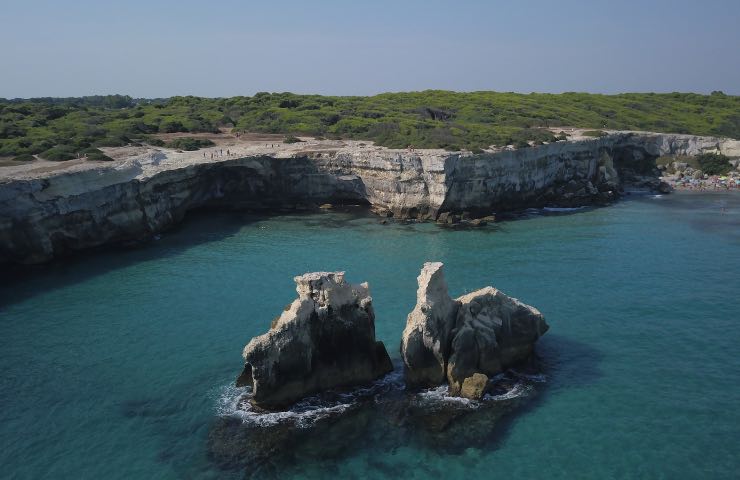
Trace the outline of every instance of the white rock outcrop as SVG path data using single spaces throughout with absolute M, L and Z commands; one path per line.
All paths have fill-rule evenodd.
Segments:
M 529 358 L 534 351 L 535 343 L 549 328 L 539 310 L 505 294 L 492 287 L 487 287 L 457 298 L 460 306 L 457 312 L 456 323 L 447 368 L 447 380 L 450 386 L 450 392 L 455 395 L 460 393 L 465 380 L 477 373 L 482 373 L 490 377 Z
M 391 371 L 393 367 L 383 343 L 375 340 L 374 312 L 367 282 L 355 286 L 344 281 L 344 272 L 314 272 L 295 277 L 298 296 L 273 323 L 269 331 L 252 339 L 246 346 L 243 353 L 245 369 L 237 381 L 237 385 L 251 385 L 253 390 L 253 403 L 264 408 L 275 408 L 288 405 L 308 395 L 330 389 L 369 383 Z
M 444 382 L 452 332 L 455 325 L 456 315 L 459 305 L 449 296 L 441 262 L 425 263 L 418 278 L 417 304 L 412 312 L 408 315 L 406 326 L 403 332 L 401 346 L 401 353 L 407 368 L 407 382 L 416 386 L 437 385 Z
M 471 397 L 483 395 L 485 389 L 480 386 L 482 375 L 489 378 L 529 358 L 533 352 L 535 343 L 549 328 L 542 315 L 537 309 L 506 295 L 492 287 L 487 287 L 454 300 L 448 294 L 441 263 L 425 263 L 418 280 L 417 305 L 408 317 L 401 343 L 401 354 L 405 367 L 407 382 L 413 386 L 437 385 L 446 381 L 450 384 L 450 394 Z

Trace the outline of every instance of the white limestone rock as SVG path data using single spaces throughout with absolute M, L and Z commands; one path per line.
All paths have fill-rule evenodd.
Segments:
M 423 386 L 438 385 L 444 381 L 452 331 L 458 306 L 449 296 L 442 268 L 443 264 L 439 262 L 425 263 L 418 278 L 417 303 L 414 309 L 408 316 L 401 343 L 401 355 L 406 366 L 407 382 L 414 386 Z
M 375 339 L 374 313 L 367 283 L 353 285 L 345 282 L 344 272 L 314 272 L 295 277 L 298 296 L 273 323 L 268 332 L 252 339 L 244 349 L 245 370 L 237 381 L 238 385 L 253 385 L 253 403 L 264 408 L 276 408 L 288 405 L 308 395 L 333 388 L 369 383 L 391 371 L 393 367 L 383 343 Z
M 549 328 L 539 310 L 511 297 L 492 287 L 485 288 L 457 298 L 460 305 L 447 368 L 447 377 L 452 395 L 460 393 L 464 380 L 476 373 L 481 373 L 492 376 L 527 359 L 533 353 L 535 343 Z
M 417 305 L 408 316 L 401 344 L 401 354 L 404 362 L 407 381 L 411 386 L 430 386 L 449 382 L 451 395 L 461 395 L 464 381 L 477 374 L 482 374 L 491 377 L 527 359 L 533 353 L 535 341 L 549 329 L 543 316 L 537 309 L 506 295 L 493 287 L 487 287 L 454 300 L 449 296 L 443 274 L 443 263 L 425 263 L 418 280 Z M 475 395 L 481 395 L 485 388 L 480 385 L 480 377 L 475 377 Z

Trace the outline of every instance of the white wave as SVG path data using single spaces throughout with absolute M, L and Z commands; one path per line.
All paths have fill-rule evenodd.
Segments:
M 513 369 L 509 370 L 519 378 L 525 379 L 537 383 L 546 383 L 547 379 L 546 375 L 542 373 L 532 374 L 520 373 Z
M 328 416 L 342 413 L 351 407 L 350 403 L 337 402 L 332 404 L 323 404 L 315 403 L 315 398 L 311 397 L 294 405 L 290 410 L 270 412 L 254 410 L 249 400 L 250 387 L 239 388 L 229 384 L 221 389 L 221 394 L 218 400 L 216 410 L 218 415 L 224 417 L 233 417 L 241 419 L 245 423 L 262 427 L 275 425 L 285 422 L 290 422 L 301 428 L 308 427 L 320 419 Z
M 394 371 L 366 387 L 360 387 L 350 391 L 336 393 L 330 401 L 320 395 L 310 396 L 296 403 L 288 410 L 270 412 L 255 409 L 249 401 L 252 387 L 237 387 L 233 385 L 229 385 L 222 387 L 217 403 L 216 411 L 219 416 L 240 418 L 244 423 L 259 426 L 271 426 L 286 422 L 290 422 L 300 428 L 309 427 L 319 420 L 329 416 L 341 414 L 351 408 L 360 400 L 394 389 L 403 389 L 403 380 L 401 371 Z
M 238 418 L 245 424 L 262 427 L 272 426 L 282 423 L 289 422 L 299 428 L 306 428 L 311 426 L 317 421 L 330 416 L 341 414 L 354 407 L 361 401 L 374 397 L 376 401 L 385 394 L 391 391 L 401 391 L 406 390 L 402 370 L 397 369 L 368 386 L 356 388 L 352 390 L 308 397 L 296 403 L 288 410 L 270 412 L 256 409 L 250 404 L 251 387 L 237 387 L 232 384 L 222 387 L 219 392 L 216 404 L 216 412 L 219 416 Z M 413 401 L 431 407 L 442 407 L 479 408 L 484 402 L 508 400 L 528 395 L 534 388 L 532 384 L 546 382 L 546 377 L 542 374 L 524 374 L 511 371 L 519 379 L 512 388 L 499 395 L 486 394 L 481 401 L 477 401 L 450 395 L 448 384 L 424 390 L 413 395 Z M 492 377 L 493 384 L 505 378 L 507 374 L 503 373 Z
M 581 210 L 585 208 L 584 206 L 579 206 L 581 207 L 546 207 L 542 208 L 542 211 L 547 212 L 568 212 Z
M 442 404 L 454 404 L 462 406 L 474 407 L 478 406 L 478 402 L 470 399 L 449 395 L 449 389 L 448 385 L 443 385 L 441 386 L 424 390 L 418 393 L 417 397 L 424 402 Z
M 532 391 L 533 387 L 531 385 L 520 383 L 515 384 L 513 388 L 509 390 L 504 393 L 496 395 L 486 394 L 483 398 L 484 401 L 498 401 L 509 400 L 521 397 L 526 396 Z

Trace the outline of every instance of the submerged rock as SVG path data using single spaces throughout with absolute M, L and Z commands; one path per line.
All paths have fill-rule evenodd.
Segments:
M 263 408 L 275 408 L 288 405 L 308 395 L 332 388 L 369 383 L 393 370 L 392 363 L 382 342 L 375 340 L 374 312 L 368 284 L 352 285 L 345 282 L 343 272 L 317 272 L 295 277 L 298 296 L 274 322 L 268 332 L 252 339 L 244 349 L 245 368 L 237 383 L 243 385 L 251 385 L 253 389 L 252 403 Z
M 448 396 L 444 387 L 420 391 L 410 391 L 393 375 L 375 383 L 371 388 L 357 388 L 351 393 L 317 395 L 295 404 L 288 410 L 276 412 L 258 411 L 243 396 L 234 406 L 221 411 L 221 416 L 211 424 L 207 445 L 208 458 L 222 471 L 243 471 L 244 478 L 286 478 L 298 475 L 309 476 L 304 465 L 311 464 L 320 478 L 333 469 L 339 460 L 356 454 L 358 450 L 394 454 L 400 448 L 420 449 L 420 453 L 445 456 L 462 454 L 470 448 L 493 449 L 506 430 L 508 417 L 530 403 L 544 386 L 524 375 L 508 372 L 492 382 L 478 382 L 479 388 L 485 387 L 485 396 L 474 402 Z M 387 476 L 393 476 L 390 469 Z
M 417 305 L 408 317 L 401 344 L 401 354 L 405 367 L 407 381 L 413 386 L 438 385 L 448 380 L 451 395 L 479 398 L 484 394 L 487 378 L 502 372 L 507 368 L 524 361 L 532 354 L 536 340 L 549 329 L 543 317 L 538 310 L 504 294 L 493 287 L 488 287 L 453 300 L 448 293 L 442 270 L 443 263 L 425 263 L 418 280 Z M 481 382 L 482 376 L 486 376 L 486 382 Z

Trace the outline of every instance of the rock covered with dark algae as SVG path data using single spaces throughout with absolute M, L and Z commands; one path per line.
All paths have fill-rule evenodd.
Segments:
M 268 332 L 252 339 L 246 346 L 243 353 L 245 369 L 237 381 L 237 386 L 252 385 L 252 403 L 264 408 L 271 409 L 287 406 L 309 395 L 338 387 L 368 384 L 393 370 L 392 363 L 383 343 L 375 339 L 374 312 L 367 282 L 354 286 L 345 281 L 343 272 L 314 272 L 295 277 L 298 296 L 273 323 Z
M 433 386 L 448 381 L 450 394 L 479 400 L 485 392 L 488 379 L 529 358 L 533 352 L 535 341 L 549 329 L 542 315 L 537 309 L 506 295 L 493 287 L 486 287 L 453 300 L 449 295 L 443 272 L 443 263 L 425 263 L 418 278 L 417 304 L 408 317 L 401 344 L 401 355 L 405 364 L 407 383 L 416 386 Z

